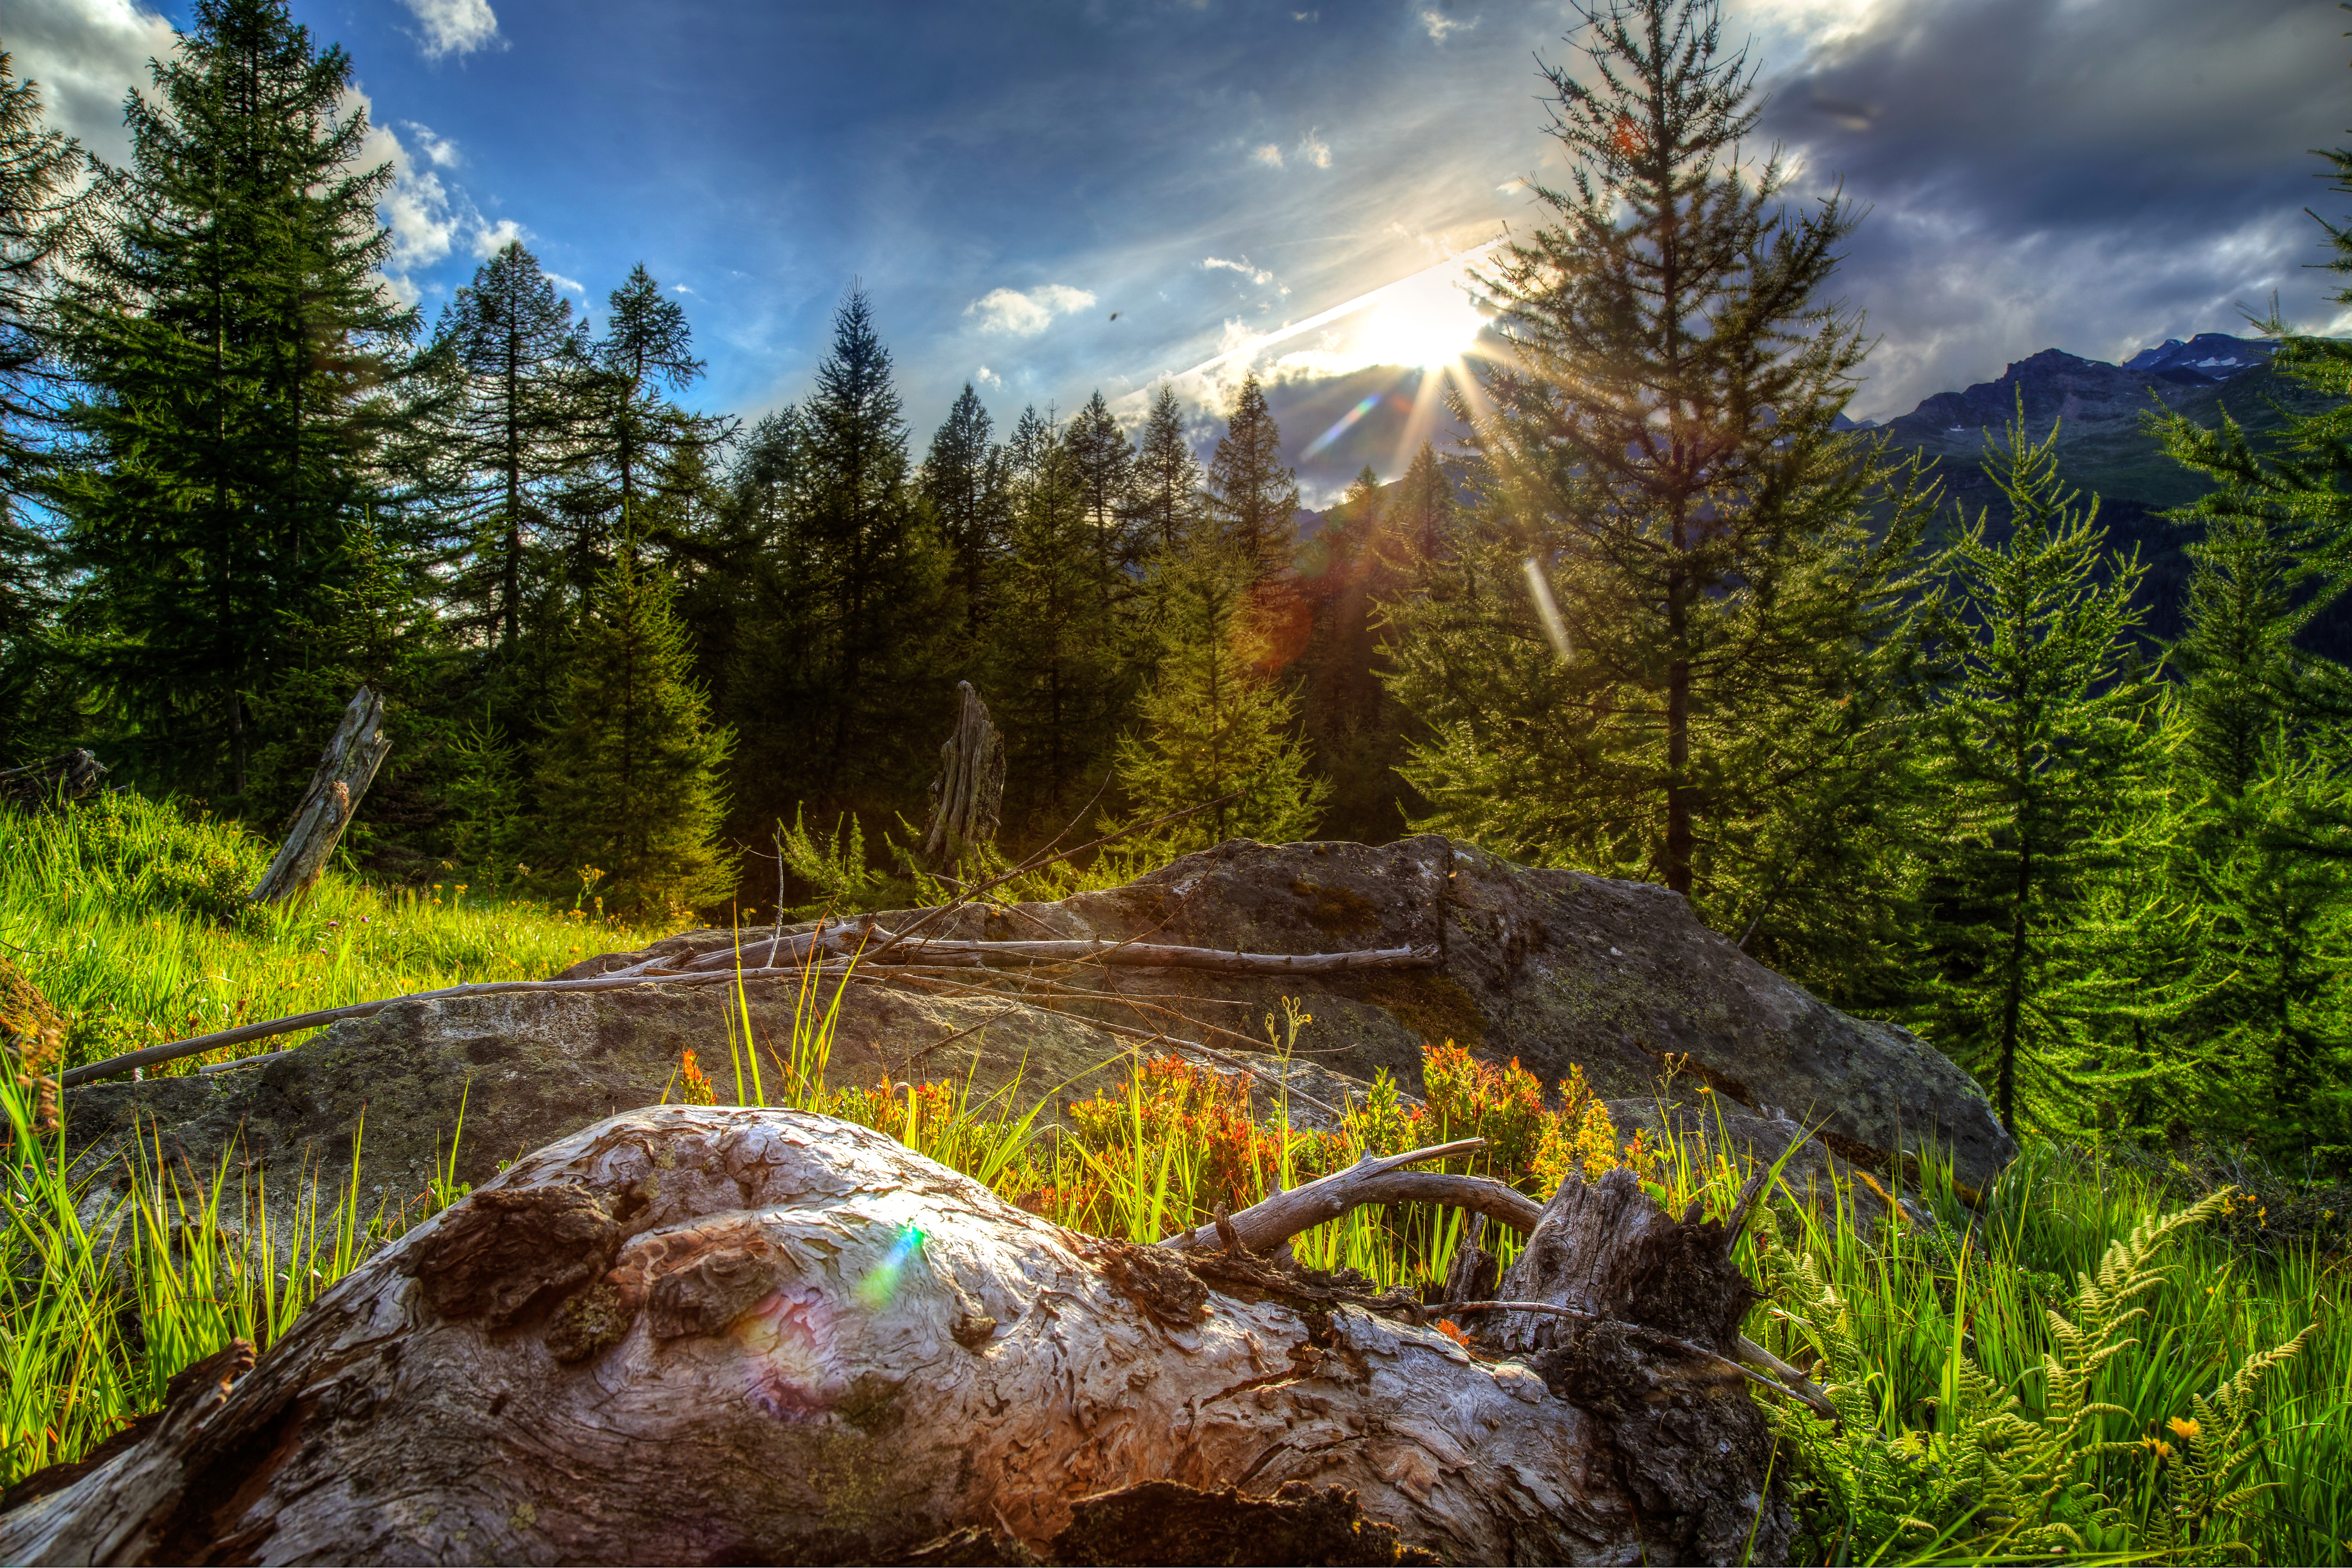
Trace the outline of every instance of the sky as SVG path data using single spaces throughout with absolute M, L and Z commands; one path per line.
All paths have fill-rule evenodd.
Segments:
M 636 261 L 684 304 L 709 373 L 692 401 L 749 420 L 806 394 L 845 289 L 864 287 L 896 362 L 918 453 L 968 380 L 1006 434 L 1026 403 L 1067 413 L 1097 389 L 1130 419 L 1171 379 L 1206 437 L 1244 371 L 1264 375 L 1311 506 L 1367 464 L 1390 479 L 1436 425 L 1435 372 L 1482 325 L 1464 287 L 1494 241 L 1547 221 L 1528 183 L 1560 184 L 1569 166 L 1548 136 L 1538 62 L 1572 63 L 1572 6 L 1487 0 L 1031 0 L 1010 5 L 600 0 L 291 0 L 296 19 L 352 55 L 377 156 L 394 162 L 392 284 L 434 318 L 495 246 L 519 236 L 592 319 Z M 2112 361 L 2164 339 L 2235 330 L 2273 298 L 2305 329 L 2351 331 L 2306 204 L 2342 223 L 2352 200 L 2327 189 L 2310 149 L 2352 142 L 2352 16 L 2326 0 L 1725 0 L 1726 42 L 1746 44 L 1795 201 L 1838 190 L 1867 209 L 1834 286 L 1878 340 L 1850 412 L 1884 419 L 2051 346 Z M 189 18 L 182 0 L 6 0 L 0 42 L 46 90 L 53 121 L 111 160 L 126 152 L 120 103 Z

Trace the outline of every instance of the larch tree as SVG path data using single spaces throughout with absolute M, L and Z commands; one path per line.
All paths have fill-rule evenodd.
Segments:
M 1301 501 L 1294 471 L 1282 462 L 1281 436 L 1255 371 L 1247 373 L 1234 398 L 1225 431 L 1213 453 L 1206 473 L 1206 510 L 1227 550 L 1251 564 L 1254 581 L 1265 581 L 1289 570 Z
M 1329 784 L 1313 775 L 1305 746 L 1297 735 L 1297 705 L 1271 679 L 1264 637 L 1251 621 L 1251 587 L 1257 565 L 1249 558 L 1204 540 L 1176 555 L 1160 558 L 1152 587 L 1160 609 L 1158 659 L 1150 685 L 1138 703 L 1139 731 L 1118 742 L 1116 778 L 1137 822 L 1195 806 L 1204 810 L 1150 834 L 1150 852 L 1164 858 L 1244 836 L 1275 843 L 1297 840 L 1314 831 L 1329 794 Z
M 1927 915 L 1918 952 L 1934 987 L 1928 1019 L 1935 1043 L 1987 1081 L 2003 1123 L 2014 1131 L 2022 1099 L 2057 1113 L 2098 1077 L 2084 1025 L 2096 1018 L 2114 975 L 2112 936 L 2132 912 L 2089 919 L 2101 883 L 2158 856 L 2163 827 L 2145 806 L 2161 772 L 2159 691 L 2135 654 L 2137 560 L 2109 561 L 2095 502 L 2082 509 L 2057 475 L 2056 432 L 2037 444 L 2025 433 L 2021 400 L 2016 423 L 1984 465 L 2012 513 L 2007 540 L 1995 543 L 1981 512 L 1951 546 L 1950 597 L 1937 607 L 1937 633 L 1955 661 L 1926 732 L 1933 754 L 1933 782 L 1947 802 L 1941 840 L 1925 846 Z
M 675 584 L 626 542 L 595 585 L 568 661 L 569 674 L 538 780 L 541 812 L 551 847 L 571 866 L 594 866 L 611 879 L 599 884 L 613 907 L 667 918 L 725 899 L 735 883 L 734 858 L 717 840 L 727 810 L 723 784 L 734 736 L 710 725 L 706 697 L 691 680 L 692 649 L 674 608 Z
M 298 628 L 321 621 L 346 565 L 345 528 L 366 516 L 377 482 L 369 462 L 398 405 L 385 389 L 404 373 L 416 315 L 391 299 L 378 272 L 392 243 L 375 211 L 394 175 L 390 165 L 359 166 L 367 118 L 348 103 L 352 64 L 341 48 L 318 49 L 279 0 L 198 0 L 175 52 L 152 67 L 156 98 L 133 93 L 125 110 L 133 151 L 128 169 L 106 172 L 119 212 L 110 235 L 83 256 L 81 283 L 66 298 L 70 352 L 83 391 L 71 413 L 89 456 L 58 486 L 79 587 L 73 611 L 78 653 L 127 730 L 119 743 L 147 775 L 246 809 L 251 700 L 284 673 Z
M 1759 111 L 1745 56 L 1725 54 L 1715 0 L 1612 0 L 1580 6 L 1585 70 L 1546 68 L 1554 136 L 1573 168 L 1567 189 L 1535 188 L 1555 221 L 1505 246 L 1486 279 L 1502 352 L 1473 365 L 1483 393 L 1469 447 L 1477 501 L 1417 593 L 1397 606 L 1398 693 L 1432 731 L 1402 772 L 1435 806 L 1428 824 L 1529 859 L 1663 881 L 1718 928 L 1754 935 L 1784 967 L 1885 936 L 1884 898 L 1850 896 L 1835 817 L 1895 755 L 1927 496 L 1879 447 L 1832 430 L 1865 350 L 1855 319 L 1822 296 L 1855 216 L 1835 195 L 1790 213 L 1780 165 L 1740 159 Z M 1433 457 L 1420 472 L 1431 545 L 1444 533 Z

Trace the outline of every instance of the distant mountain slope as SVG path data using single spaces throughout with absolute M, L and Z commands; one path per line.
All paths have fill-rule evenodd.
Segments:
M 2211 487 L 2201 476 L 2169 461 L 2143 425 L 2146 413 L 2167 409 L 2210 427 L 2224 411 L 2258 437 L 2277 432 L 2290 414 L 2315 411 L 2323 400 L 2269 369 L 2270 344 L 2217 332 L 2147 349 L 2121 366 L 2048 349 L 2011 365 L 1998 380 L 1932 396 L 1883 427 L 1893 445 L 1934 458 L 1948 500 L 1972 517 L 1982 508 L 2002 521 L 2006 506 L 1982 469 L 1989 437 L 2003 434 L 2022 396 L 2027 429 L 2038 439 L 2058 422 L 2061 471 L 2067 483 L 2098 497 L 2112 549 L 2127 556 L 2136 547 L 2147 573 L 2143 591 L 2148 635 L 2165 641 L 2179 635 L 2189 564 L 2183 547 L 2192 536 L 2155 514 L 2192 501 Z M 2313 628 L 2314 650 L 2352 657 L 2352 610 Z

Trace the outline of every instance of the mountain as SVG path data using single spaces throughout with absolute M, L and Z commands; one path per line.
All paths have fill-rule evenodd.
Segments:
M 2038 441 L 2057 423 L 2060 473 L 2088 499 L 2095 494 L 2115 554 L 2137 557 L 2147 570 L 2142 591 L 2147 636 L 2165 642 L 2179 635 L 2189 564 L 2183 548 L 2194 536 L 2158 514 L 2195 500 L 2211 487 L 2205 478 L 2167 459 L 2143 422 L 2148 413 L 2169 410 L 2210 427 L 2225 412 L 2257 437 L 2280 430 L 2289 414 L 2315 411 L 2324 400 L 2269 368 L 2270 344 L 2219 333 L 2205 333 L 2144 350 L 2119 365 L 2049 349 L 2011 364 L 1997 380 L 1932 396 L 1881 427 L 1892 446 L 1934 460 L 1948 502 L 1972 519 L 1981 509 L 2001 522 L 2006 505 L 1982 469 L 1990 438 L 2002 435 L 2021 398 L 2028 433 Z M 2305 640 L 2313 650 L 2352 658 L 2352 606 L 2324 615 Z

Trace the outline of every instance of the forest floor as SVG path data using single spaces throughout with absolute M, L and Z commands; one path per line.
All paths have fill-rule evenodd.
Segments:
M 1746 1332 L 1827 1385 L 1843 1418 L 1832 1426 L 1776 1401 L 1804 1561 L 2352 1562 L 2352 1296 L 2333 1192 L 2294 1187 L 2256 1168 L 2167 1161 L 2032 1139 L 1974 1211 L 1932 1166 L 1912 1186 L 1910 1213 L 1870 1228 L 1776 1192 L 1740 1245 L 1740 1260 L 1767 1291 Z M 336 873 L 289 914 L 241 905 L 269 850 L 240 829 L 115 796 L 66 818 L 0 816 L 0 944 L 68 1021 L 70 1062 L 244 1021 L 470 980 L 544 977 L 583 955 L 648 940 L 593 911 L 480 900 L 463 883 L 388 894 Z M 86 1202 L 88 1176 L 66 1169 L 63 1134 L 37 1134 L 26 1086 L 0 1071 L 0 1102 L 14 1134 L 0 1196 L 0 1487 L 82 1450 L 160 1401 L 166 1379 L 236 1334 L 266 1343 L 384 1239 L 464 1195 L 443 1179 L 393 1212 L 313 1187 L 300 1224 L 272 1229 L 243 1175 L 142 1168 L 107 1214 Z M 1196 1068 L 1139 1057 L 1125 1092 L 1076 1107 L 1070 1134 L 1052 1136 L 947 1082 L 877 1090 L 826 1086 L 826 998 L 809 989 L 792 1041 L 761 1041 L 770 1099 L 873 1124 L 1061 1224 L 1149 1240 L 1399 1140 L 1480 1133 L 1507 1152 L 1481 1170 L 1536 1191 L 1545 1124 L 1590 1130 L 1564 1106 L 1527 1118 L 1528 1087 L 1499 1070 L 1447 1069 L 1452 1089 L 1423 1108 L 1364 1105 L 1339 1134 L 1297 1130 Z M 1297 1239 L 1305 1261 L 1360 1268 L 1385 1285 L 1441 1280 L 1461 1235 L 1457 1212 L 1363 1210 Z M 1668 1207 L 1727 1207 L 1748 1170 L 1698 1142 L 1590 1147 L 1580 1157 L 1631 1165 Z M 717 1040 L 708 1067 L 682 1061 L 677 1098 L 736 1098 L 748 1040 Z

